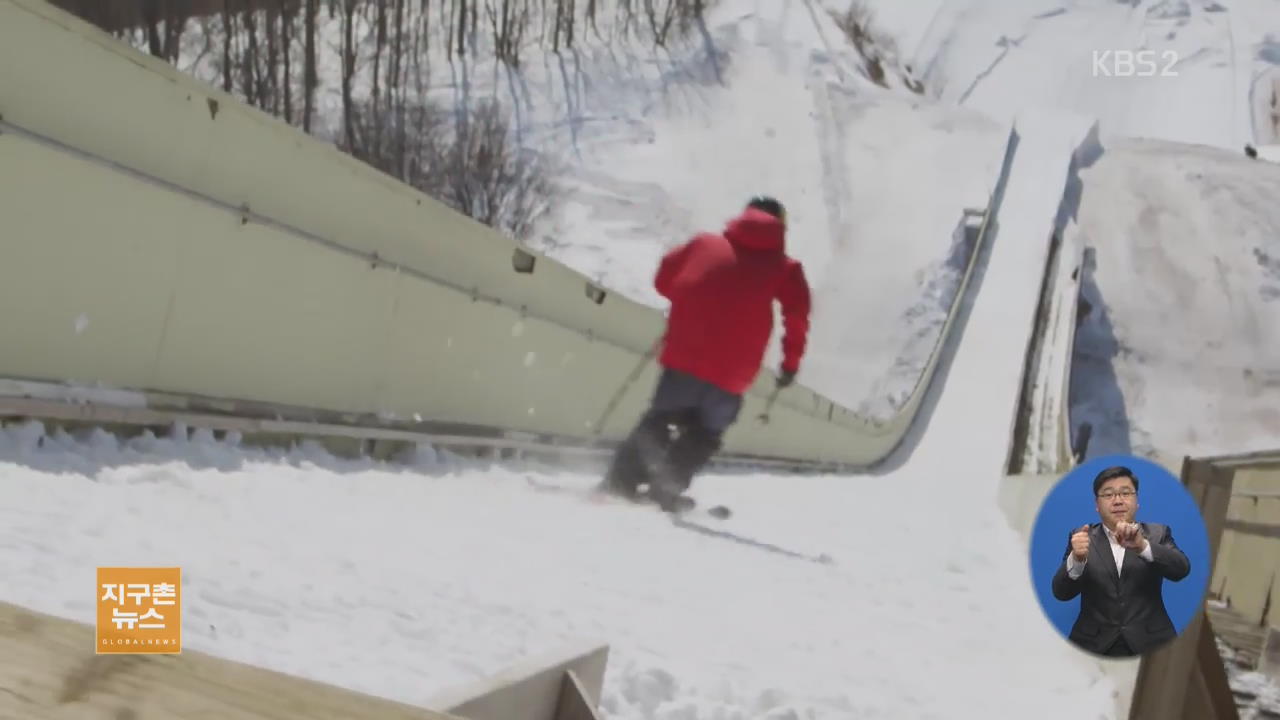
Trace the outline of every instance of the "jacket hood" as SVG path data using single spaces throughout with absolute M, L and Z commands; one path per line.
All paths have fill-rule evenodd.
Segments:
M 724 234 L 727 240 L 736 246 L 757 250 L 774 251 L 781 251 L 785 249 L 785 226 L 781 220 L 761 210 L 754 208 L 748 208 L 727 224 Z

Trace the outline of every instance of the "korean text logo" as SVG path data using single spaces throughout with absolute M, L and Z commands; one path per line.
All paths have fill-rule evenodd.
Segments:
M 181 569 L 150 567 L 100 567 L 97 571 L 97 616 L 95 646 L 97 654 L 177 654 L 181 652 Z
M 1097 77 L 1175 77 L 1179 74 L 1174 68 L 1180 58 L 1175 51 L 1165 51 L 1158 53 L 1152 50 L 1094 50 L 1092 57 L 1092 76 Z

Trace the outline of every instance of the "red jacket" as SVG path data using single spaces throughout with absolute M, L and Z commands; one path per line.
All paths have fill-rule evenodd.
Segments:
M 664 255 L 655 277 L 655 289 L 672 302 L 660 359 L 662 366 L 691 374 L 735 394 L 743 394 L 758 374 L 774 326 L 773 300 L 781 301 L 784 330 L 782 370 L 797 373 L 806 345 L 811 303 L 810 290 L 800 263 L 785 254 L 785 226 L 770 214 L 750 207 L 728 224 L 723 234 L 702 233 Z

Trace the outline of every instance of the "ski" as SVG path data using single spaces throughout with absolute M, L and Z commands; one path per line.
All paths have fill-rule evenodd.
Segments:
M 834 558 L 825 553 L 815 555 L 790 549 L 771 543 L 742 535 L 697 521 L 704 518 L 726 519 L 733 514 L 726 505 L 717 505 L 701 509 L 693 498 L 681 495 L 682 507 L 666 512 L 675 527 L 774 554 L 824 565 L 835 565 Z M 539 480 L 531 476 L 525 476 L 529 485 L 537 491 L 577 496 L 593 503 L 611 503 L 658 507 L 658 503 L 651 498 L 643 496 L 632 499 L 594 487 L 585 489 L 571 488 Z
M 640 506 L 652 507 L 675 517 L 703 516 L 716 520 L 723 520 L 732 516 L 732 510 L 726 505 L 715 505 L 704 508 L 700 507 L 695 499 L 684 494 L 677 498 L 676 507 L 669 509 L 662 508 L 657 500 L 643 494 L 633 499 L 595 487 L 582 490 L 557 485 L 526 476 L 527 482 L 534 488 L 541 491 L 574 494 L 585 497 L 589 502 L 604 503 L 608 502 Z
M 752 538 L 727 531 L 720 528 L 710 527 L 678 515 L 672 515 L 672 522 L 676 527 L 753 548 L 784 556 L 824 565 L 834 565 L 835 561 L 833 557 L 825 553 L 815 554 L 804 553 Z

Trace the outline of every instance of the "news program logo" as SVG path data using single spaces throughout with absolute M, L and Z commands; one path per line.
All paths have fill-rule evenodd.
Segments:
M 181 654 L 181 569 L 148 567 L 98 567 L 97 572 L 97 616 L 95 645 L 97 654 Z

